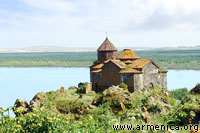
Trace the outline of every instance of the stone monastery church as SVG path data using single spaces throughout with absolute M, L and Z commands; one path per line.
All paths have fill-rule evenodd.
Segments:
M 161 69 L 158 64 L 156 64 L 153 60 L 149 59 L 143 59 L 133 51 L 130 49 L 124 49 L 118 56 L 117 53 L 117 48 L 111 43 L 107 37 L 106 37 L 105 41 L 102 44 L 98 49 L 98 60 L 94 61 L 93 65 L 91 66 L 90 67 L 90 76 L 92 84 L 92 87 L 94 91 L 102 91 L 113 85 L 119 85 L 120 83 L 124 83 L 128 85 L 129 92 L 133 92 L 144 88 L 148 88 L 149 87 L 154 88 L 154 86 L 159 86 L 163 88 L 167 89 L 167 72 L 169 71 Z

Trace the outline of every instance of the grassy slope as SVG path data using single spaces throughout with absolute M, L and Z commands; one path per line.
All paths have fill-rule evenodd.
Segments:
M 117 112 L 113 109 L 113 105 L 116 108 L 121 109 L 117 103 L 122 100 L 118 97 L 116 98 L 116 93 L 112 93 L 112 91 L 107 91 L 104 95 L 104 103 L 97 106 L 93 109 L 88 108 L 87 106 L 91 104 L 93 100 L 97 99 L 102 95 L 91 92 L 87 94 L 83 94 L 83 98 L 79 98 L 80 94 L 77 93 L 75 89 L 65 90 L 64 94 L 60 94 L 59 90 L 55 92 L 41 93 L 42 99 L 41 107 L 33 110 L 33 112 L 28 114 L 13 118 L 8 117 L 0 115 L 0 131 L 4 132 L 5 131 L 16 132 L 23 131 L 34 132 L 51 131 L 56 132 L 54 131 L 62 132 L 66 131 L 77 132 L 108 132 L 106 131 L 114 132 L 113 127 L 112 129 L 113 124 L 127 124 L 135 126 L 143 124 L 154 124 L 152 125 L 161 124 L 167 124 L 168 122 L 176 120 L 179 114 L 174 112 L 177 110 L 182 111 L 183 104 L 178 104 L 178 101 L 173 98 L 169 95 L 165 95 L 168 93 L 164 90 L 157 87 L 154 91 L 149 89 L 132 93 L 129 97 L 131 100 L 131 107 L 127 108 L 126 106 L 122 111 Z M 200 103 L 194 102 L 191 107 L 188 106 L 189 101 L 187 100 L 185 107 L 189 108 L 192 110 L 195 105 Z M 80 107 L 87 107 L 81 114 L 75 111 Z M 144 106 L 147 110 L 149 115 L 145 115 L 145 113 L 143 110 Z M 142 132 L 142 130 L 134 132 Z M 120 91 L 120 95 L 122 94 Z

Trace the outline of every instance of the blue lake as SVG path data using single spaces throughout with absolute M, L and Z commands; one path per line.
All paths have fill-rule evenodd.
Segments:
M 71 86 L 76 86 L 80 82 L 89 82 L 90 78 L 89 73 L 89 69 L 87 68 L 0 68 L 0 107 L 6 108 L 13 105 L 13 104 L 17 98 L 28 101 L 31 100 L 34 95 L 39 92 L 45 92 L 59 89 L 62 85 L 63 87 L 67 88 Z M 178 71 L 174 70 L 169 70 L 168 75 L 168 90 L 176 89 L 185 87 L 189 89 L 193 88 L 196 84 L 198 82 L 200 82 L 200 71 L 188 70 L 182 70 Z

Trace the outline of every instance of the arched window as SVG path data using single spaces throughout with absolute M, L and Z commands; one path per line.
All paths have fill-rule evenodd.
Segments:
M 154 87 L 153 83 L 150 83 L 149 86 L 151 89 L 154 89 Z

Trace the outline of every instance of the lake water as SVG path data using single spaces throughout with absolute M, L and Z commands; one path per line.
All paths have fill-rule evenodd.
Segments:
M 31 100 L 34 95 L 39 92 L 45 92 L 58 89 L 62 86 L 66 87 L 67 88 L 71 86 L 77 86 L 79 82 L 89 82 L 90 78 L 89 73 L 89 68 L 0 68 L 0 107 L 6 108 L 13 105 L 13 104 L 17 98 L 28 101 Z M 195 86 L 197 82 L 200 82 L 200 71 L 186 70 L 177 71 L 173 70 L 169 70 L 168 75 L 168 90 L 169 90 L 186 87 L 186 88 L 190 89 Z

